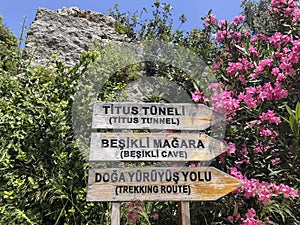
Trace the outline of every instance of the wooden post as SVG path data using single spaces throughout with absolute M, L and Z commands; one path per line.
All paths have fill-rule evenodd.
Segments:
M 111 225 L 120 225 L 120 203 L 118 202 L 112 202 L 112 206 L 111 221 Z
M 188 225 L 192 224 L 190 222 L 190 215 L 189 202 L 180 202 L 178 203 L 179 205 L 179 224 L 177 225 Z

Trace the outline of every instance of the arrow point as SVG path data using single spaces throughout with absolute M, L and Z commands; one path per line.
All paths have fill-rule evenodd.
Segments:
M 226 116 L 224 114 L 214 111 L 212 113 L 212 124 L 211 124 L 212 126 L 220 122 L 224 122 L 226 120 Z

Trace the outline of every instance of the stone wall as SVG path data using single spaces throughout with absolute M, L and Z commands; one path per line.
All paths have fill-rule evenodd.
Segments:
M 127 38 L 115 31 L 115 20 L 111 17 L 98 13 L 87 10 L 81 10 L 75 7 L 70 7 L 52 11 L 44 8 L 39 8 L 35 18 L 28 31 L 25 46 L 25 53 L 26 57 L 31 57 L 32 54 L 39 64 L 45 64 L 48 58 L 54 54 L 68 66 L 74 65 L 78 60 L 82 52 L 88 50 L 88 46 L 95 41 L 106 42 L 110 41 L 121 42 Z

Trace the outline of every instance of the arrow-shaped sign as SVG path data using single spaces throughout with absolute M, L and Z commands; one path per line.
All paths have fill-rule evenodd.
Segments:
M 92 125 L 92 129 L 143 129 L 188 130 L 205 130 L 216 123 L 225 119 L 223 115 L 214 111 L 205 105 L 199 104 L 178 103 L 174 104 L 156 103 L 143 103 L 121 102 L 103 102 L 99 103 L 94 103 Z
M 217 140 L 204 134 L 192 133 L 92 133 L 91 136 L 90 157 L 89 161 L 209 161 L 227 150 L 230 147 Z
M 235 178 L 213 167 L 182 168 L 166 167 L 158 168 L 160 167 L 144 168 L 145 168 L 91 169 L 89 172 L 89 176 L 87 197 L 87 201 L 202 201 L 215 200 L 225 195 L 241 186 L 242 182 Z

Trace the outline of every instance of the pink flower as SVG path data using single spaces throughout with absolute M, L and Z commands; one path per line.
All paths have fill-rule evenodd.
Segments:
M 273 99 L 277 101 L 278 100 L 285 98 L 288 96 L 288 91 L 281 88 L 281 84 L 277 82 L 276 81 L 275 86 L 273 93 Z
M 295 9 L 293 12 L 292 17 L 292 21 L 293 23 L 297 23 L 300 19 L 300 9 Z
M 135 223 L 138 219 L 139 221 L 139 213 L 141 213 L 144 209 L 143 210 L 144 203 L 142 202 L 127 202 L 125 203 L 126 207 L 127 216 L 129 223 Z
M 254 218 L 256 216 L 256 212 L 253 208 L 249 208 L 251 209 L 248 209 L 247 213 L 245 214 L 247 218 Z
M 243 99 L 245 103 L 248 108 L 255 108 L 257 107 L 257 103 L 258 103 L 256 98 L 254 96 L 255 91 L 256 93 L 256 88 L 252 87 L 247 87 L 246 89 L 246 93 L 243 97 Z
M 277 157 L 278 158 L 273 159 L 272 162 L 273 167 L 274 166 L 280 163 L 281 159 Z
M 243 180 L 244 178 L 241 172 L 236 169 L 238 168 L 234 167 L 231 167 L 230 170 L 230 174 L 234 176 L 236 178 L 240 180 Z
M 216 20 L 216 15 L 214 14 L 210 14 L 209 17 L 208 16 L 205 20 L 206 24 L 206 27 L 208 27 L 212 24 L 210 23 L 214 23 Z
M 218 42 L 222 42 L 224 40 L 227 35 L 227 31 L 219 30 L 216 35 L 216 39 Z
M 273 95 L 272 96 L 273 90 L 273 88 L 270 82 L 266 82 L 268 83 L 265 83 L 263 87 L 258 88 L 259 92 L 259 97 L 263 102 L 265 99 L 270 100 L 271 100 Z
M 233 216 L 228 216 L 227 218 L 229 222 L 233 223 L 234 219 Z
M 276 113 L 272 110 L 268 110 L 265 114 L 264 112 L 258 117 L 263 121 L 269 121 L 271 123 L 275 123 L 277 126 L 281 121 L 281 120 L 279 116 L 276 116 Z
M 240 104 L 239 106 L 240 100 L 235 97 L 236 93 L 235 91 L 230 91 L 224 90 L 223 86 L 222 88 L 222 83 L 214 83 L 209 86 L 209 89 L 213 91 L 213 96 L 212 96 L 210 101 L 212 104 L 215 110 L 222 113 L 225 113 L 228 117 L 236 115 L 236 111 L 239 110 Z
M 267 150 L 271 147 L 267 145 L 267 146 L 260 144 L 256 143 L 256 147 L 253 149 L 254 153 L 259 153 Z
M 245 85 L 246 84 L 246 80 L 244 76 L 243 75 L 239 75 L 238 78 L 238 79 L 241 83 L 241 84 Z
M 273 133 L 270 129 L 266 128 L 261 128 L 260 131 L 260 135 L 264 137 L 265 136 L 271 136 Z
M 272 191 L 273 190 L 266 188 L 264 188 L 259 192 L 258 197 L 259 197 L 258 200 L 262 202 L 263 205 L 265 205 L 271 201 Z
M 289 57 L 290 57 L 290 62 L 293 63 L 298 63 L 300 58 L 300 39 L 298 40 L 293 41 L 292 53 L 291 53 Z
M 279 187 L 279 191 L 283 193 L 284 198 L 292 197 L 291 198 L 293 199 L 297 197 L 299 197 L 298 192 L 298 190 L 296 189 L 294 189 L 286 185 L 282 184 L 280 184 Z
M 256 47 L 250 46 L 248 50 L 250 54 L 251 53 L 253 56 L 258 57 L 259 57 L 259 55 Z
M 276 82 L 280 82 L 280 83 L 286 80 L 286 76 L 282 73 L 279 73 L 276 78 Z
M 208 98 L 205 98 L 202 93 L 198 90 L 196 90 L 192 95 L 192 100 L 196 103 L 200 102 L 201 100 L 204 104 L 205 103 L 209 101 Z
M 244 220 L 242 224 L 245 225 L 265 225 L 265 223 L 257 219 L 251 218 L 252 219 L 246 218 L 248 219 Z
M 248 71 L 254 68 L 254 66 L 252 62 L 251 62 L 246 58 L 239 58 L 238 61 L 242 63 L 243 67 L 244 72 L 245 71 Z
M 196 103 L 197 103 L 202 99 L 202 95 L 200 91 L 198 90 L 194 91 L 194 93 L 192 95 L 192 100 Z
M 276 75 L 280 72 L 279 68 L 277 67 L 276 67 L 272 69 L 271 74 Z
M 213 66 L 213 71 L 216 73 L 219 69 L 221 66 L 221 64 L 222 58 L 218 56 L 215 61 L 214 68 Z
M 139 218 L 138 214 L 134 212 L 130 212 L 129 214 L 128 212 L 128 216 L 127 214 L 129 221 L 129 223 L 135 223 Z
M 255 73 L 259 75 L 260 74 L 264 72 L 262 71 L 264 71 L 266 67 L 271 67 L 272 63 L 273 63 L 273 59 L 271 58 L 266 58 L 268 59 L 263 59 L 265 60 L 260 61 L 256 69 Z
M 152 216 L 153 220 L 155 220 L 155 221 L 159 219 L 159 215 L 156 213 L 155 212 Z
M 230 142 L 227 144 L 231 147 L 227 150 L 227 153 L 232 154 L 234 154 L 236 151 L 236 147 L 234 143 Z
M 125 205 L 128 207 L 132 207 L 133 205 L 133 203 L 131 202 L 125 202 Z
M 259 119 L 258 121 L 256 120 L 254 121 L 250 121 L 249 123 L 249 127 L 252 128 L 253 126 L 261 124 L 261 122 Z
M 227 21 L 225 20 L 220 20 L 218 24 L 219 27 L 221 28 L 226 25 L 227 25 Z
M 263 34 L 258 34 L 256 35 L 251 38 L 251 42 L 253 42 L 261 40 L 265 41 L 269 38 L 265 35 Z
M 236 62 L 228 62 L 227 72 L 232 75 L 233 75 L 237 72 L 235 71 L 243 71 L 243 64 L 239 62 L 235 63 Z
M 237 16 L 236 16 L 233 21 L 232 24 L 236 26 L 238 26 L 242 23 L 244 22 L 245 18 L 245 16 L 241 15 Z

